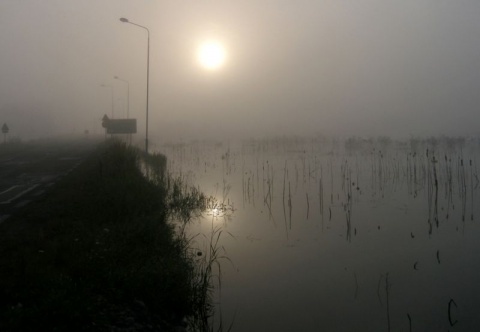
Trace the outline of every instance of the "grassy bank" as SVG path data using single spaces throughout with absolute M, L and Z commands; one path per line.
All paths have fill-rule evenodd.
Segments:
M 166 161 L 161 155 L 145 157 L 137 150 L 116 142 L 101 145 L 91 156 L 40 199 L 32 203 L 0 225 L 0 331 L 75 330 L 121 330 L 171 330 L 183 325 L 186 317 L 197 317 L 206 311 L 198 305 L 205 305 L 204 289 L 195 283 L 198 272 L 192 259 L 187 253 L 186 240 L 175 236 L 172 228 L 166 221 L 169 213 L 177 208 L 171 204 L 176 200 L 182 202 L 181 198 L 172 199 L 164 174 Z M 140 161 L 148 166 L 152 181 L 147 181 L 138 166 Z M 202 195 L 197 195 L 190 209 L 201 207 L 203 199 Z

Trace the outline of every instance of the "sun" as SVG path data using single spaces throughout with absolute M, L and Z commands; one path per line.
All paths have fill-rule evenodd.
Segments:
M 211 70 L 216 70 L 220 68 L 224 65 L 226 58 L 226 51 L 224 47 L 220 42 L 216 41 L 206 41 L 201 44 L 198 48 L 197 54 L 197 58 L 200 64 L 204 69 Z

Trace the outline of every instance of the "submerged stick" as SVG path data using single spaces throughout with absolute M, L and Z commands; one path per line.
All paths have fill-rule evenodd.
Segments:
M 306 193 L 307 210 L 307 214 L 306 218 L 308 221 L 309 215 L 309 200 L 308 193 Z
M 450 299 L 450 300 L 448 304 L 448 317 L 450 325 L 451 326 L 453 327 L 458 321 L 459 320 L 452 321 L 451 312 L 451 306 L 452 304 L 456 306 L 454 307 L 457 308 L 457 305 L 453 299 Z
M 323 203 L 323 181 L 322 176 L 323 178 L 323 173 L 322 168 L 320 168 L 320 172 L 319 189 L 319 210 L 322 222 L 322 231 L 323 233 L 324 225 L 324 219 L 323 208 L 324 210 Z
M 387 321 L 388 327 L 387 331 L 390 332 L 390 320 L 389 303 L 389 286 L 388 277 L 388 273 L 386 273 L 386 297 L 387 315 Z
M 383 307 L 383 303 L 381 299 L 380 290 L 381 283 L 383 276 L 384 275 L 380 275 L 379 282 L 378 280 L 377 295 L 380 303 Z
M 355 284 L 355 290 L 354 299 L 356 299 L 358 294 L 358 282 L 357 277 L 355 272 L 352 274 L 354 274 Z
M 289 184 L 288 188 L 289 190 L 288 194 L 289 196 L 288 200 L 289 212 L 289 216 L 290 230 L 292 226 L 292 209 L 291 192 L 290 182 L 289 180 Z

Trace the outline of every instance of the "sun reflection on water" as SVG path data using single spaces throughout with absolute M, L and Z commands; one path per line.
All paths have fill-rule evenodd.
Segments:
M 227 219 L 227 220 L 231 219 L 232 216 L 235 210 L 233 203 L 229 200 L 226 202 L 222 202 L 218 201 L 215 197 L 211 196 L 211 197 L 207 199 L 206 211 L 206 215 L 212 217 L 213 219 L 220 218 Z

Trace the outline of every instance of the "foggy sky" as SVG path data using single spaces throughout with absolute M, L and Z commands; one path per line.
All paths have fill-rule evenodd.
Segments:
M 419 0 L 215 1 L 105 0 L 0 0 L 0 123 L 7 122 L 11 130 L 10 135 L 26 138 L 82 132 L 86 129 L 98 134 L 103 132 L 99 121 L 104 114 L 111 115 L 111 90 L 100 86 L 104 84 L 113 86 L 114 117 L 126 117 L 126 84 L 112 78 L 117 75 L 130 83 L 130 116 L 138 119 L 138 140 L 142 140 L 145 123 L 147 34 L 143 29 L 118 21 L 121 16 L 150 29 L 150 136 L 153 144 L 172 139 L 263 137 L 273 135 L 309 134 L 407 137 L 437 135 L 480 135 L 480 0 Z M 196 63 L 195 48 L 203 38 L 216 38 L 224 43 L 228 53 L 226 65 L 219 71 L 207 72 Z

